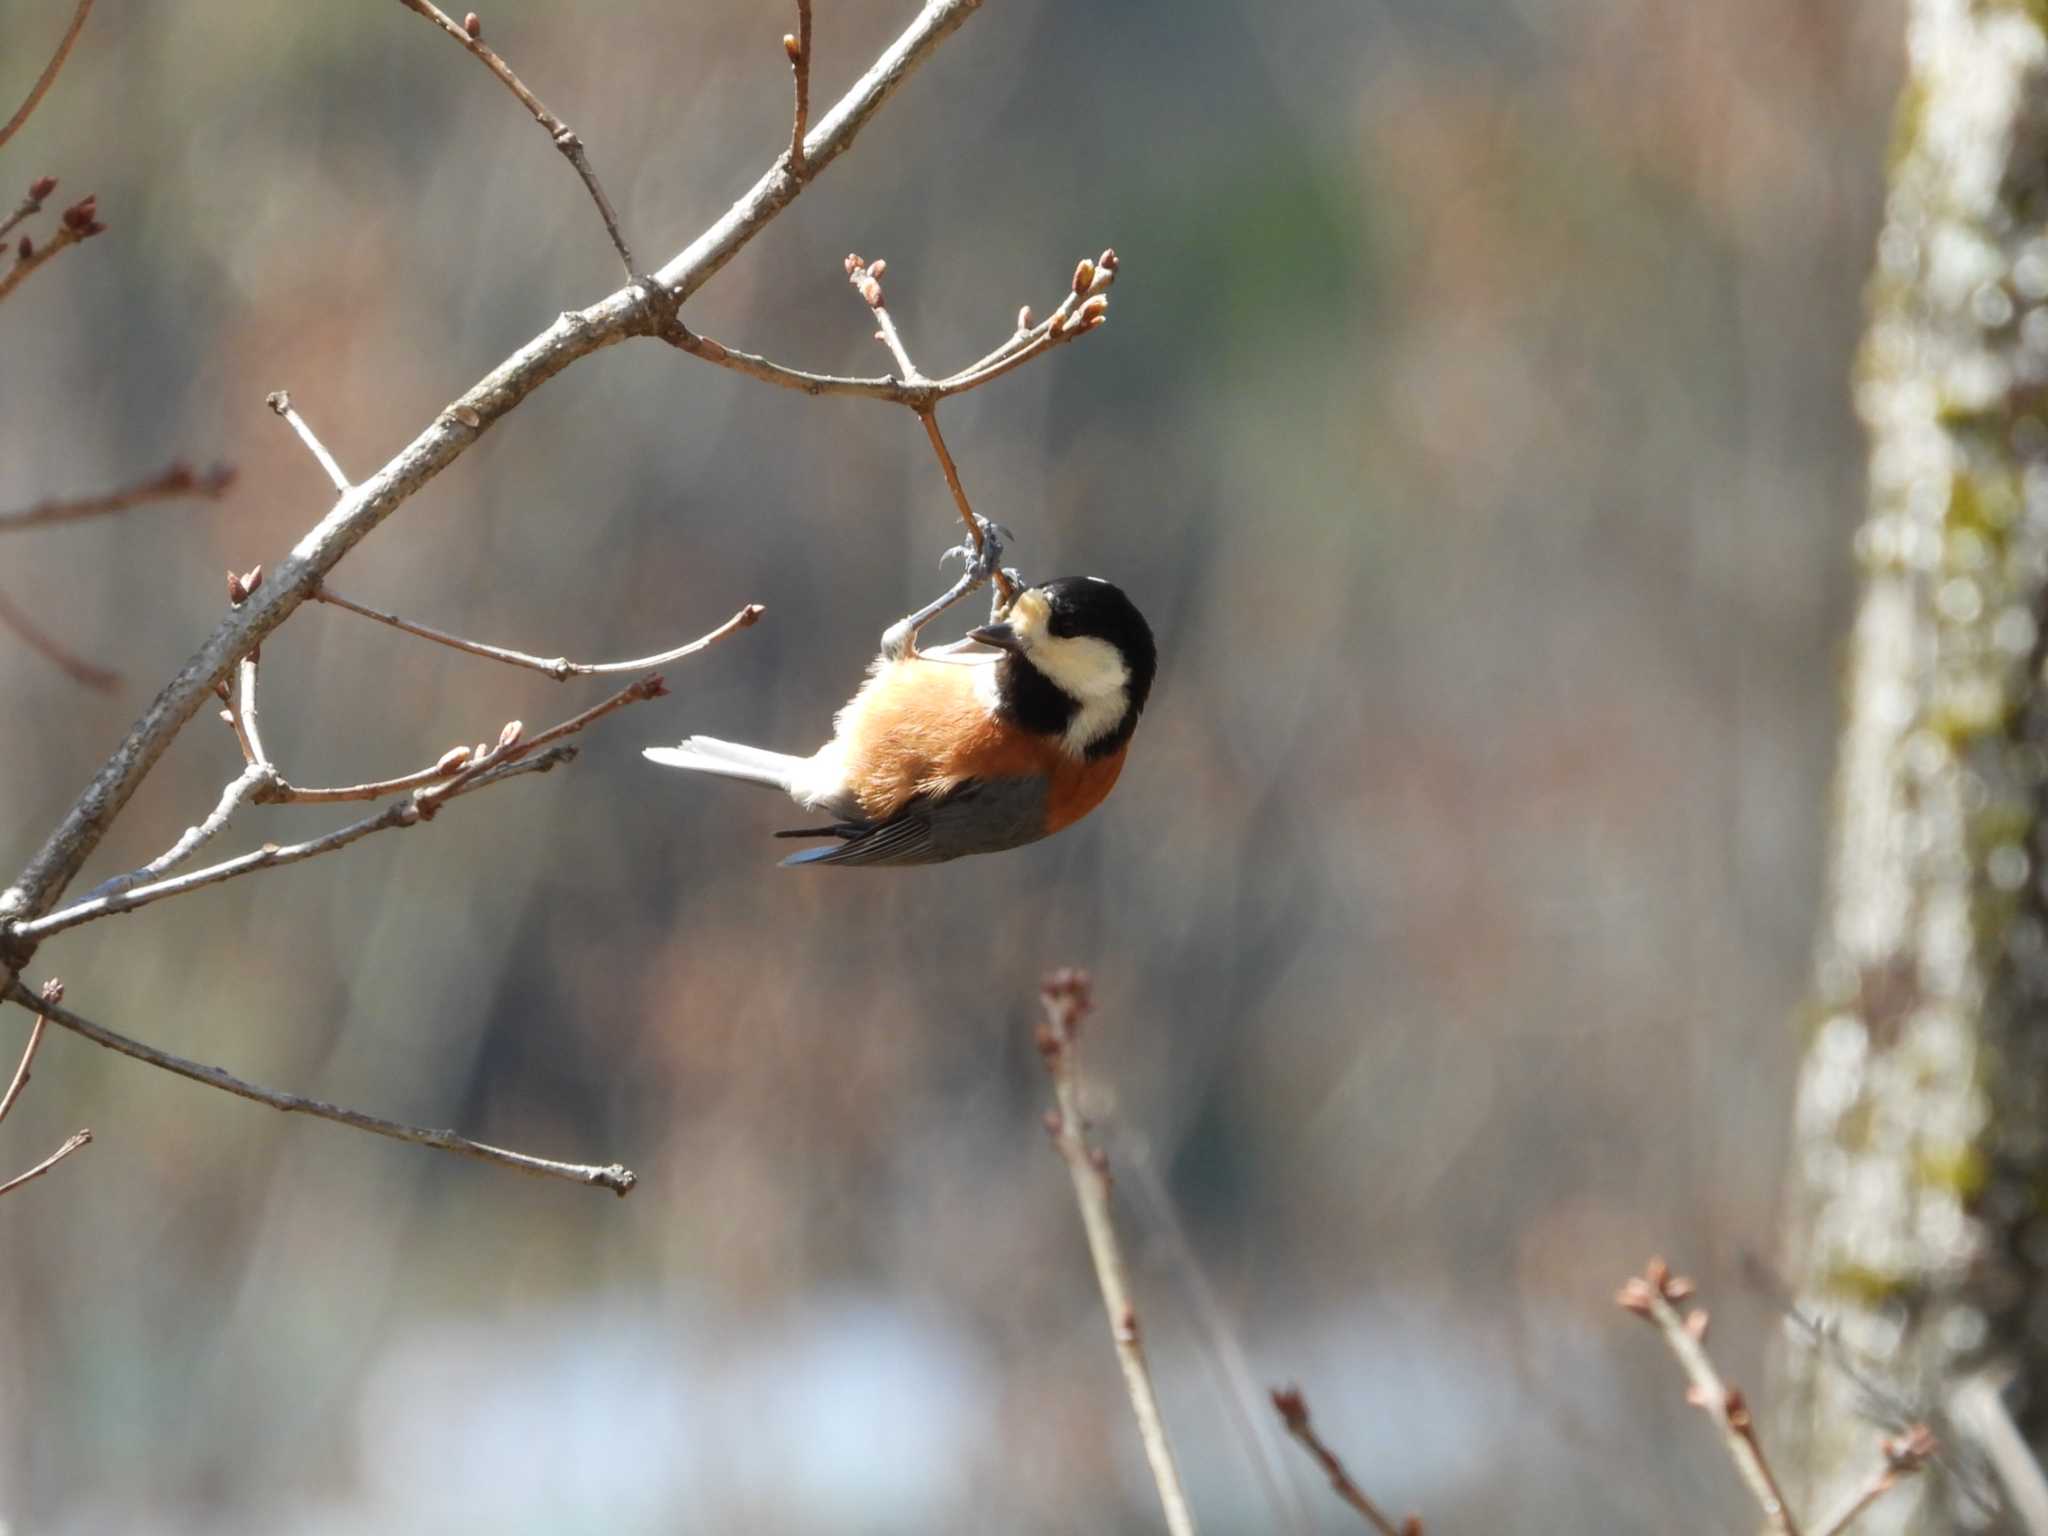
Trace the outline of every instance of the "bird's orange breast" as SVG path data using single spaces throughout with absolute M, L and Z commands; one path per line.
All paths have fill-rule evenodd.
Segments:
M 1076 759 L 1063 751 L 1057 739 L 1024 731 L 993 716 L 986 689 L 988 663 L 959 664 L 910 658 L 881 662 L 860 691 L 838 715 L 836 736 L 844 754 L 847 782 L 867 818 L 885 822 L 916 796 L 939 796 L 965 781 L 1037 776 L 1049 779 L 1046 833 L 1055 832 L 1076 821 L 1106 798 L 1121 772 L 1124 749 L 1095 760 Z

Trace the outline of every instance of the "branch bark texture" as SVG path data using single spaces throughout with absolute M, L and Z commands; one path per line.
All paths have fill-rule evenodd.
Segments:
M 2048 649 L 2048 81 L 2048 34 L 2038 5 L 1910 0 L 1908 67 L 1856 399 L 1871 440 L 1869 506 L 1856 541 L 1862 585 L 1848 663 L 1827 904 L 1795 1117 L 1787 1248 L 1800 1310 L 1830 1320 L 1842 1348 L 1929 1405 L 1987 1365 L 2013 1373 L 2016 1420 L 2037 1456 L 2048 1444 L 2048 997 L 2048 816 L 2048 700 L 2040 683 Z M 1851 1495 L 1867 1464 L 1871 1428 L 1858 1387 L 1820 1348 L 1785 1361 L 1786 1398 L 1773 1438 L 1795 1502 L 1812 1509 Z M 1956 1494 L 1935 1476 L 1872 1509 L 1859 1530 L 1950 1530 Z
M 908 28 L 805 137 L 804 176 L 792 176 L 782 156 L 728 212 L 655 274 L 661 292 L 633 283 L 583 310 L 568 311 L 450 404 L 382 468 L 350 488 L 285 557 L 269 570 L 259 590 L 223 618 L 207 641 L 163 688 L 13 884 L 0 894 L 0 926 L 35 918 L 50 909 L 175 735 L 249 651 L 300 607 L 348 552 L 535 390 L 570 364 L 633 336 L 658 335 L 676 308 L 719 270 L 848 147 L 904 80 L 979 7 L 980 0 L 929 0 Z M 32 943 L 0 936 L 0 981 L 11 981 L 34 953 Z

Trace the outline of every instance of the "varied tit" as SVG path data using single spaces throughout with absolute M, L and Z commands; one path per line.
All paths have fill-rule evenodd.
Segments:
M 781 789 L 807 810 L 828 812 L 832 825 L 775 834 L 840 840 L 793 855 L 784 864 L 904 865 L 933 863 L 1020 846 L 1058 832 L 1100 804 L 1117 780 L 1154 678 L 1157 654 L 1150 628 L 1122 590 L 1098 577 L 1051 580 L 1020 592 L 1001 621 L 971 631 L 967 639 L 989 649 L 918 654 L 913 620 L 891 629 L 862 689 L 837 713 L 833 739 L 809 758 L 786 755 L 700 736 L 643 754 L 658 763 Z

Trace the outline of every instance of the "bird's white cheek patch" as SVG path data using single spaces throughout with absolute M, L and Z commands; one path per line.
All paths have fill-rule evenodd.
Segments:
M 1067 751 L 1077 754 L 1110 732 L 1122 721 L 1127 705 L 1128 668 L 1117 647 L 1097 637 L 1046 637 L 1040 638 L 1028 651 L 1033 664 L 1080 706 L 1063 736 Z

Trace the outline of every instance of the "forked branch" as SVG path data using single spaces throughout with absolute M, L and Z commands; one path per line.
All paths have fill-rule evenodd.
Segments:
M 97 218 L 96 197 L 90 196 L 64 210 L 57 232 L 40 245 L 24 234 L 17 246 L 15 260 L 4 274 L 0 274 L 0 301 L 4 301 L 33 273 L 65 249 L 104 232 L 107 226 Z
M 256 1085 L 218 1068 L 174 1055 L 110 1030 L 54 1003 L 42 1002 L 18 980 L 7 985 L 4 995 L 8 999 L 101 1046 L 204 1085 L 286 1112 L 309 1115 L 386 1137 L 460 1155 L 527 1173 L 609 1190 L 624 1197 L 638 1182 L 635 1173 L 619 1164 L 591 1165 L 561 1162 L 475 1141 L 448 1130 L 413 1126 L 338 1105 Z
M 1696 1294 L 1691 1281 L 1674 1273 L 1662 1259 L 1652 1257 L 1642 1275 L 1629 1278 L 1616 1294 L 1617 1305 L 1655 1325 L 1690 1381 L 1686 1400 L 1713 1416 L 1738 1471 L 1758 1505 L 1768 1529 L 1778 1536 L 1800 1536 L 1802 1526 L 1785 1500 L 1756 1431 L 1754 1418 L 1742 1392 L 1724 1382 L 1705 1347 L 1710 1318 L 1702 1308 L 1682 1309 Z M 1921 1471 L 1937 1450 L 1934 1438 L 1924 1424 L 1915 1424 L 1899 1436 L 1879 1439 L 1880 1466 L 1816 1532 L 1816 1536 L 1841 1536 L 1875 1503 L 1901 1480 Z
M 463 23 L 459 25 L 428 0 L 399 0 L 407 8 L 430 21 L 479 60 L 514 94 L 576 171 L 597 208 L 629 280 L 639 281 L 639 270 L 622 233 L 616 214 L 592 167 L 579 136 L 539 100 L 499 54 L 483 41 L 481 20 L 476 12 L 467 13 Z
M 20 970 L 32 953 L 18 926 L 49 911 L 172 740 L 259 642 L 300 607 L 351 549 L 545 382 L 578 360 L 633 336 L 660 334 L 667 316 L 725 265 L 852 144 L 889 98 L 980 5 L 982 0 L 927 0 L 913 21 L 805 136 L 805 177 L 792 177 L 782 155 L 724 215 L 654 273 L 659 295 L 635 282 L 585 309 L 566 313 L 438 413 L 418 436 L 380 469 L 353 486 L 269 573 L 260 593 L 222 619 L 211 636 L 166 685 L 11 885 L 0 893 L 0 925 L 15 920 L 15 929 L 0 928 L 0 978 Z
M 29 1080 L 32 1064 L 43 1038 L 47 1023 L 46 1010 L 61 1001 L 64 989 L 61 980 L 52 978 L 43 985 L 36 1007 L 35 1022 L 13 1077 L 0 1101 L 0 1122 L 5 1120 Z M 30 1169 L 0 1185 L 0 1197 L 5 1195 L 46 1173 L 93 1139 L 91 1129 L 81 1129 L 59 1146 L 55 1152 Z

